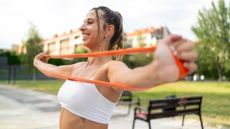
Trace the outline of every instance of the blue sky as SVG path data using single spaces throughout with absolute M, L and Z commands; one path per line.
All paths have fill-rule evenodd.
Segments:
M 124 28 L 126 32 L 130 32 L 140 28 L 144 28 L 157 25 L 166 25 L 172 33 L 182 34 L 183 36 L 193 40 L 197 39 L 191 30 L 191 26 L 196 24 L 198 10 L 204 8 L 210 8 L 211 4 L 211 1 L 217 2 L 219 0 L 0 0 L 0 14 L 1 18 L 0 23 L 0 48 L 10 48 L 12 43 L 19 43 L 24 39 L 29 27 L 29 23 L 32 22 L 37 28 L 40 34 L 44 38 L 49 38 L 56 34 L 60 34 L 71 29 L 75 29 L 79 27 L 83 21 L 87 13 L 91 8 L 102 5 L 107 6 L 114 10 L 119 11 L 123 15 L 124 23 Z M 230 3 L 230 0 L 224 0 L 228 3 Z

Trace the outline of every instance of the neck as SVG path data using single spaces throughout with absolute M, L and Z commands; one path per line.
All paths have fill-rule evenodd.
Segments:
M 89 57 L 87 61 L 86 67 L 87 66 L 92 65 L 102 65 L 109 61 L 113 60 L 112 59 L 111 57 Z
M 93 65 L 102 65 L 106 63 L 107 62 L 112 60 L 112 57 L 110 56 L 102 56 L 100 57 L 90 57 L 88 58 L 86 66 Z M 90 52 L 97 52 L 104 51 L 108 51 L 108 47 L 104 45 L 105 46 L 98 46 L 90 49 Z

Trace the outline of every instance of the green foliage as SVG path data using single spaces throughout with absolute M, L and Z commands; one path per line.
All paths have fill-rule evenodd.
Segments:
M 75 48 L 75 53 L 79 53 L 77 54 L 82 53 L 88 53 L 88 50 L 83 46 L 80 45 Z M 73 59 L 72 62 L 73 63 L 85 61 L 88 59 L 86 58 L 75 58 L 77 59 Z
M 80 45 L 75 48 L 75 53 L 87 53 L 89 51 L 83 46 Z
M 206 74 L 206 76 L 213 78 L 217 78 L 217 76 L 219 80 L 222 80 L 223 76 L 227 74 L 230 70 L 229 68 L 230 62 L 229 64 L 230 54 L 230 8 L 226 6 L 224 0 L 219 0 L 218 5 L 215 5 L 214 1 L 213 3 L 212 1 L 212 8 L 207 10 L 207 9 L 200 10 L 199 12 L 198 21 L 197 25 L 196 25 L 192 27 L 192 31 L 195 33 L 199 40 L 198 42 L 197 49 L 199 53 L 198 63 L 199 65 L 199 73 Z
M 20 63 L 20 58 L 19 57 L 15 52 L 5 51 L 1 50 L 3 51 L 0 51 L 0 56 L 6 57 L 7 59 L 7 65 L 20 65 L 21 61 Z
M 34 69 L 33 64 L 33 60 L 36 55 L 42 51 L 42 47 L 41 42 L 42 40 L 36 28 L 33 24 L 30 24 L 30 27 L 25 41 L 26 47 L 26 53 L 24 57 L 25 57 L 25 64 L 29 67 L 29 71 L 33 71 Z
M 150 53 L 144 54 L 146 53 L 138 53 L 140 54 L 128 55 L 127 55 L 123 57 L 123 61 L 129 68 L 133 68 L 146 65 L 147 64 L 151 62 L 153 58 L 152 54 Z
M 70 64 L 70 61 L 61 59 L 51 59 L 53 58 L 49 59 L 48 63 L 51 64 L 56 65 L 57 66 Z

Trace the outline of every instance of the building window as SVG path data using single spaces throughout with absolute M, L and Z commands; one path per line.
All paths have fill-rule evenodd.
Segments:
M 51 54 L 55 54 L 55 45 L 56 47 L 55 42 L 50 42 L 52 43 L 48 43 L 48 53 Z
M 67 38 L 68 39 L 61 40 L 60 43 L 60 54 L 68 54 L 72 51 L 70 51 L 69 43 L 69 39 Z

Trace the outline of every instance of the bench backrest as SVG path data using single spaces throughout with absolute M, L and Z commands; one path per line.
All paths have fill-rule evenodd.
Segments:
M 193 97 L 188 97 L 172 98 L 156 100 L 151 100 L 149 101 L 148 112 L 148 116 L 147 116 L 149 119 L 162 118 L 166 117 L 183 115 L 188 114 L 199 114 L 201 110 L 202 96 L 195 96 Z
M 128 101 L 132 101 L 132 93 L 129 91 L 123 91 L 121 97 L 119 101 L 123 101 L 124 102 Z

